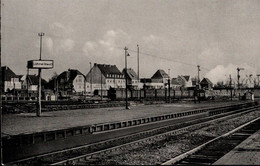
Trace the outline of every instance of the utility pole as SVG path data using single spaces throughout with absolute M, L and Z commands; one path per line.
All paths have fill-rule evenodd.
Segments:
M 93 63 L 89 62 L 90 66 L 90 95 L 92 92 L 92 64 Z
M 230 79 L 229 85 L 230 89 L 231 100 L 232 102 L 232 81 L 231 74 L 229 75 Z
M 240 75 L 239 74 L 240 70 L 244 70 L 244 68 L 239 68 L 238 66 L 237 70 L 237 74 L 238 82 L 238 89 L 240 89 L 240 82 L 239 84 Z
M 138 84 L 140 79 L 139 74 L 139 45 L 137 45 L 137 60 L 138 70 L 137 68 L 138 74 Z
M 168 90 L 169 96 L 168 94 L 169 99 L 169 103 L 171 103 L 170 90 L 170 69 L 168 69 L 168 77 L 169 75 L 168 82 Z
M 27 71 L 26 82 L 27 86 L 26 84 L 27 88 L 27 96 L 29 101 L 29 68 L 27 64 Z
M 259 85 L 260 81 L 259 83 L 259 78 L 260 74 L 255 75 L 258 77 L 258 89 L 259 87 L 260 83 Z
M 15 93 L 15 77 L 11 77 L 13 78 L 13 99 L 14 101 Z
M 141 98 L 141 91 L 140 91 L 141 88 L 140 88 L 140 75 L 139 75 L 139 65 L 140 65 L 139 62 L 141 62 L 139 61 L 139 45 L 137 44 L 138 86 L 137 89 L 139 89 L 139 92 L 140 94 L 137 96 Z M 140 89 L 139 89 L 140 88 Z
M 38 77 L 39 81 L 38 86 L 38 103 L 37 116 L 39 117 L 41 114 L 41 70 L 39 67 L 38 72 Z M 39 35 L 37 36 L 40 36 L 40 56 L 39 60 L 41 60 L 42 45 L 42 38 L 44 35 L 44 33 L 42 32 L 37 34 Z
M 59 89 L 58 77 L 57 75 L 55 79 L 56 91 L 56 101 L 58 101 L 59 93 L 58 91 Z
M 125 108 L 128 109 L 129 109 L 128 104 L 128 98 L 127 89 L 128 91 L 127 84 L 127 56 L 129 56 L 128 51 L 127 53 L 128 48 L 126 47 L 124 48 L 125 54 L 125 87 L 126 85 L 125 89 L 126 99 L 126 103 Z
M 100 69 L 101 73 L 101 102 L 103 97 L 102 90 L 102 71 Z
M 198 100 L 200 104 L 200 75 L 199 74 L 200 70 L 200 66 L 199 65 L 197 66 L 198 70 Z

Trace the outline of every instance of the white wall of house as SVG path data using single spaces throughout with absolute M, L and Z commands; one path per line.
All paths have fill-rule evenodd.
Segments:
M 28 89 L 29 90 L 36 91 L 38 89 L 38 85 L 30 85 Z
M 27 86 L 26 75 L 23 75 L 21 79 L 22 89 L 27 89 Z M 33 91 L 37 91 L 38 87 L 38 85 L 29 85 L 28 90 Z
M 125 80 L 123 79 L 118 79 L 114 78 L 116 79 L 112 78 L 107 78 L 106 81 L 105 89 L 106 87 L 107 91 L 110 87 L 115 88 L 125 88 Z
M 74 90 L 77 92 L 84 92 L 85 88 L 84 89 L 85 85 L 85 79 L 83 75 L 77 75 L 73 81 Z
M 149 86 L 155 89 L 164 89 L 165 88 L 164 83 L 157 83 L 151 82 L 153 83 L 145 83 L 146 84 L 144 85 Z M 144 82 L 143 84 L 142 82 L 142 88 L 144 84 Z
M 22 88 L 22 84 L 19 80 L 19 78 L 12 78 L 11 81 L 4 81 L 4 86 L 5 88 L 4 90 L 6 93 L 8 88 L 10 90 L 15 89 L 21 89 Z
M 94 92 L 94 90 L 101 90 L 101 84 L 92 84 L 92 92 Z M 102 84 L 102 90 L 107 90 L 106 85 L 107 84 Z
M 139 89 L 139 81 L 134 79 L 134 81 L 133 79 L 131 83 L 132 85 L 133 86 Z
M 189 81 L 185 83 L 185 87 L 192 87 L 192 83 L 191 78 Z

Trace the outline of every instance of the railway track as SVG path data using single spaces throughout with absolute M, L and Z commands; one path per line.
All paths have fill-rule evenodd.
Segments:
M 122 149 L 122 148 L 127 147 L 137 146 L 140 144 L 144 143 L 158 139 L 163 138 L 168 135 L 175 135 L 183 133 L 188 131 L 197 129 L 207 125 L 209 123 L 216 120 L 234 117 L 252 111 L 260 106 L 253 106 L 255 107 L 245 108 L 229 112 L 222 114 L 216 115 L 206 118 L 193 120 L 188 122 L 183 123 L 160 128 L 151 130 L 145 132 L 133 134 L 114 139 L 109 140 L 96 143 L 79 147 L 68 149 L 61 151 L 41 155 L 10 163 L 6 164 L 17 165 L 33 164 L 50 165 L 56 165 L 77 164 L 82 163 L 87 164 L 92 161 L 95 156 L 104 155 L 108 154 L 111 152 Z
M 168 161 L 162 164 L 163 165 L 211 165 L 213 164 L 219 159 L 233 149 L 243 141 L 254 133 L 258 131 L 260 128 L 260 117 L 257 118 L 247 123 L 242 125 L 231 131 L 218 137 L 211 140 L 187 152 Z

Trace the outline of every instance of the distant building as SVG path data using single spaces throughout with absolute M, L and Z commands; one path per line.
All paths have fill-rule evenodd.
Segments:
M 246 78 L 245 83 L 245 87 L 248 88 L 254 88 L 255 84 L 255 82 L 253 78 L 252 79 L 252 75 L 248 75 L 250 76 Z
M 131 88 L 136 89 L 140 88 L 137 86 L 139 86 L 139 82 L 138 77 L 134 70 L 132 68 L 128 68 L 126 73 L 127 75 L 126 74 L 127 78 L 127 85 Z M 126 75 L 125 74 L 125 69 L 123 69 L 122 74 Z
M 20 96 L 24 96 L 32 98 L 36 98 L 38 95 L 38 89 L 39 79 L 37 75 L 22 75 L 20 80 L 22 84 L 22 90 L 18 93 L 20 93 Z M 42 92 L 42 94 L 45 89 L 45 87 L 47 83 L 47 81 L 42 78 L 41 80 Z M 43 94 L 42 95 L 43 97 Z
M 151 78 L 141 78 L 140 81 L 142 85 L 141 89 L 142 88 L 143 89 L 151 89 L 155 87 L 152 86 L 152 82 Z
M 200 81 L 200 85 L 202 89 L 206 89 L 209 90 L 213 88 L 213 83 L 207 78 L 203 78 L 201 82 Z
M 21 82 L 20 80 L 21 76 L 16 75 L 10 68 L 6 66 L 2 66 L 1 69 L 1 73 L 2 79 L 1 77 L 2 81 L 1 79 L 3 85 L 4 86 L 0 88 L 2 88 L 2 92 L 7 92 L 13 90 L 21 89 L 22 87 Z
M 79 71 L 75 69 L 68 69 L 68 71 L 65 71 L 58 75 L 57 80 L 57 88 L 60 95 L 65 96 L 75 94 L 84 94 L 84 93 L 86 90 L 85 86 L 86 84 L 86 79 L 84 75 Z
M 191 76 L 184 75 L 186 76 L 180 75 L 179 75 L 176 80 L 181 86 L 182 87 L 189 88 L 187 87 L 192 87 L 192 81 L 190 77 Z
M 153 83 L 167 83 L 169 78 L 171 78 L 169 76 L 164 70 L 160 69 L 158 70 L 157 70 L 155 74 L 151 77 Z
M 171 87 L 175 89 L 178 88 L 182 87 L 181 86 L 181 85 L 177 80 L 177 78 L 172 78 L 171 81 Z
M 167 74 L 166 73 L 164 70 L 160 69 L 156 71 L 154 75 L 150 78 L 142 78 L 141 81 L 142 85 L 143 83 L 143 87 L 150 89 L 150 88 L 155 89 L 162 89 L 166 88 L 168 83 L 168 79 L 170 79 L 169 75 Z
M 87 83 L 86 82 L 87 92 L 93 93 L 95 89 L 96 90 L 108 90 L 111 88 L 125 88 L 125 79 L 124 74 L 120 72 L 120 70 L 115 66 L 117 65 L 101 64 L 96 64 L 96 62 L 92 68 L 91 68 L 90 72 L 86 75 L 86 79 Z
M 38 89 L 39 79 L 37 75 L 24 75 L 21 77 L 22 89 L 26 89 L 30 91 L 37 91 Z M 42 78 L 41 81 L 42 88 L 44 88 L 47 83 L 47 81 Z

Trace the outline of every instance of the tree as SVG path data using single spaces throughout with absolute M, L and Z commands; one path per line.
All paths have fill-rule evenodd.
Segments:
M 225 86 L 223 81 L 218 81 L 217 84 L 216 83 L 214 87 L 217 88 L 224 88 Z
M 58 76 L 59 75 L 55 72 L 54 71 L 53 75 L 49 80 L 49 82 L 52 80 L 56 79 Z
M 58 75 L 55 71 L 52 76 L 49 80 L 47 84 L 47 88 L 53 90 L 55 89 L 56 84 L 56 80 L 58 76 Z

